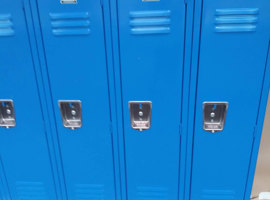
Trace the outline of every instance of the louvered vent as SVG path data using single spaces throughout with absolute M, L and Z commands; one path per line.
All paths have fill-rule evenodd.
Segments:
M 20 182 L 16 182 L 16 187 L 18 199 L 23 200 L 28 200 L 32 199 L 39 200 L 44 200 L 48 199 L 47 193 L 43 183 L 41 182 L 30 182 L 18 181 Z
M 75 187 L 76 200 L 91 200 L 89 199 L 98 200 L 103 200 L 105 199 L 104 192 L 104 185 L 98 184 L 76 184 Z
M 131 33 L 134 34 L 140 34 L 138 35 L 147 34 L 166 34 L 170 33 L 170 22 L 171 24 L 170 15 L 171 14 L 170 10 L 158 10 L 154 11 L 134 11 L 130 12 L 130 19 Z
M 10 14 L 0 14 L 0 37 L 3 36 L 10 36 L 14 35 L 15 32 L 14 31 L 13 26 L 12 19 Z
M 237 9 L 217 9 L 216 11 L 215 26 L 215 31 L 218 32 L 252 32 L 256 31 L 256 26 L 258 21 L 258 17 L 259 9 L 257 8 L 239 8 Z
M 164 187 L 154 187 L 144 186 L 140 186 L 138 187 L 137 188 L 137 198 L 135 199 L 142 200 L 148 200 L 152 199 L 159 200 L 167 200 L 169 199 L 168 194 L 168 188 Z
M 52 33 L 57 36 L 63 36 L 82 35 L 86 35 L 90 34 L 90 26 L 89 13 L 87 12 L 83 12 L 79 13 L 50 13 L 52 30 Z
M 217 190 L 207 189 L 202 191 L 202 199 L 207 200 L 235 200 L 235 192 L 232 190 Z

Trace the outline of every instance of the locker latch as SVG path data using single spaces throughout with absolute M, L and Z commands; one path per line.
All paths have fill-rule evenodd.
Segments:
M 13 100 L 0 100 L 0 126 L 3 127 L 8 128 L 16 126 L 16 123 L 14 109 Z
M 227 110 L 228 108 L 228 102 L 204 102 L 203 105 L 203 129 L 210 132 L 214 133 L 220 131 L 222 131 L 224 128 Z
M 150 128 L 151 124 L 151 118 L 152 106 L 152 102 L 150 101 L 129 101 L 130 120 L 131 126 L 134 129 L 141 131 L 145 130 Z
M 82 122 L 81 105 L 81 101 L 79 100 L 60 100 L 58 101 L 62 119 L 63 126 L 70 129 L 74 129 L 81 128 L 82 126 Z

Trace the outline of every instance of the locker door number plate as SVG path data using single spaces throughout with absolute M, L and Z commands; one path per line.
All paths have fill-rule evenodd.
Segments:
M 220 131 L 222 131 L 224 128 L 225 122 L 228 106 L 228 102 L 204 102 L 203 105 L 203 129 L 210 132 L 214 133 Z
M 130 120 L 131 126 L 133 129 L 141 131 L 145 130 L 150 128 L 151 124 L 151 118 L 152 106 L 152 102 L 150 101 L 129 101 Z

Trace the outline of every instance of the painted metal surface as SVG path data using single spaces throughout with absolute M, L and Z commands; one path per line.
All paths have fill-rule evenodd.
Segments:
M 52 100 L 54 106 L 55 118 L 63 168 L 68 197 L 70 199 L 115 199 L 114 167 L 110 115 L 109 93 L 107 79 L 106 51 L 105 47 L 102 8 L 99 1 L 81 1 L 76 4 L 61 4 L 60 1 L 49 1 L 37 0 L 38 6 L 45 53 L 51 90 Z M 66 128 L 62 125 L 61 116 L 58 105 L 58 100 L 65 100 L 72 101 L 77 100 L 81 101 L 82 127 L 74 130 Z
M 50 159 L 47 144 L 47 139 L 41 109 L 39 98 L 39 94 L 36 81 L 32 54 L 28 35 L 26 18 L 22 2 L 17 0 L 15 1 L 1 0 L 0 4 L 0 67 L 1 71 L 0 76 L 0 89 L 1 99 L 11 99 L 13 100 L 16 123 L 15 127 L 9 129 L 0 127 L 0 178 L 3 186 L 1 189 L 1 199 L 7 200 L 10 199 L 44 199 L 56 200 L 55 187 L 53 177 L 51 172 Z
M 13 100 L 16 126 L 8 129 L 0 127 L 0 199 L 41 199 L 45 200 L 64 199 L 76 200 L 95 199 L 127 199 L 131 200 L 168 199 L 200 200 L 207 199 L 249 199 L 256 162 L 270 78 L 269 51 L 270 23 L 269 3 L 265 0 L 257 1 L 232 1 L 196 0 L 195 8 L 192 1 L 111 1 L 35 0 L 23 7 L 28 0 L 12 2 L 2 0 L 0 8 L 0 67 L 4 73 L 0 73 L 0 100 Z M 203 102 L 227 102 L 228 106 L 224 127 L 213 130 L 203 131 Z M 62 115 L 64 122 L 63 126 L 58 102 L 80 102 L 74 109 L 71 104 L 67 104 Z M 139 104 L 130 111 L 129 106 L 132 102 L 151 103 L 150 107 L 141 108 Z M 38 91 L 37 85 L 44 84 L 44 94 Z M 211 117 L 204 116 L 207 122 L 211 122 Z M 33 66 L 40 62 L 40 68 Z
M 199 56 L 197 89 L 193 152 L 191 187 L 191 199 L 250 199 L 245 195 L 250 163 L 256 162 L 254 158 L 251 160 L 256 134 L 258 115 L 269 47 L 269 39 L 270 27 L 268 22 L 269 16 L 269 3 L 265 1 L 253 2 L 255 1 L 218 1 L 206 0 L 202 2 L 202 18 L 201 23 Z M 223 131 L 215 133 L 210 133 L 203 130 L 202 126 L 203 106 L 203 101 L 225 101 L 229 103 L 229 107 L 227 112 L 226 123 Z M 198 18 L 200 18 L 199 13 L 196 13 Z
M 181 103 L 182 79 L 185 24 L 185 6 L 184 2 L 171 0 L 167 1 L 156 1 L 152 2 L 142 1 L 118 1 L 118 19 L 121 80 L 122 100 L 124 131 L 124 152 L 120 152 L 125 155 L 127 198 L 131 200 L 136 199 L 177 199 L 178 195 L 179 177 L 180 144 L 181 140 L 180 131 Z M 130 101 L 152 101 L 151 127 L 147 130 L 140 131 L 132 129 L 130 122 L 130 117 L 128 103 Z

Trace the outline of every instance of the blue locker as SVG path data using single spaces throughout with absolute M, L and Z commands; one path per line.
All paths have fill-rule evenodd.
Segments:
M 123 116 L 124 152 L 120 152 L 125 156 L 127 197 L 122 198 L 131 200 L 140 199 L 177 199 L 178 195 L 179 179 L 180 145 L 181 141 L 180 131 L 181 109 L 182 72 L 183 68 L 185 21 L 185 5 L 184 1 L 169 0 L 167 1 L 124 1 L 120 0 L 117 4 L 118 12 L 119 46 L 121 81 Z
M 261 134 L 257 131 L 261 129 L 262 124 L 258 124 L 258 112 L 264 108 L 260 108 L 260 102 L 263 94 L 264 99 L 269 89 L 264 89 L 262 93 L 266 69 L 270 67 L 266 60 L 269 55 L 270 17 L 270 6 L 269 1 L 263 0 L 259 1 L 245 0 L 223 0 L 219 1 L 211 0 L 197 1 L 197 6 L 195 16 L 195 26 L 201 26 L 200 30 L 196 29 L 195 36 L 200 33 L 200 44 L 199 48 L 194 50 L 199 52 L 198 66 L 198 76 L 196 94 L 196 102 L 191 181 L 191 200 L 206 199 L 249 199 L 250 191 L 246 191 L 250 173 L 250 164 L 256 162 L 256 156 L 251 157 L 254 151 L 254 143 Z M 201 25 L 199 22 L 201 17 Z M 200 11 L 202 7 L 202 14 Z
M 11 3 L 7 0 L 1 0 L 0 5 L 0 101 L 0 199 L 7 200 L 48 200 L 125 199 L 134 200 L 170 200 L 183 199 L 196 200 L 225 199 L 248 200 L 255 166 L 258 149 L 263 116 L 270 79 L 270 22 L 270 3 L 266 0 L 255 1 L 251 0 L 180 0 L 140 0 L 136 1 L 126 0 L 93 1 L 81 0 L 17 0 Z
M 109 94 L 107 78 L 106 50 L 105 48 L 102 6 L 100 1 L 81 1 L 37 0 L 40 21 L 49 80 L 50 84 L 51 99 L 53 104 L 55 116 L 55 121 L 57 129 L 57 135 L 61 153 L 62 169 L 64 173 L 68 199 L 76 200 L 87 199 L 115 199 L 114 167 L 109 98 Z
M 0 5 L 0 81 L 1 107 L 0 122 L 2 127 L 0 127 L 0 163 L 1 195 L 0 199 L 7 200 L 12 199 L 16 200 L 31 199 L 56 200 L 55 186 L 52 174 L 51 164 L 47 143 L 46 131 L 44 125 L 36 80 L 32 54 L 27 29 L 26 14 L 23 9 L 22 1 L 16 0 L 17 1 L 1 0 Z

